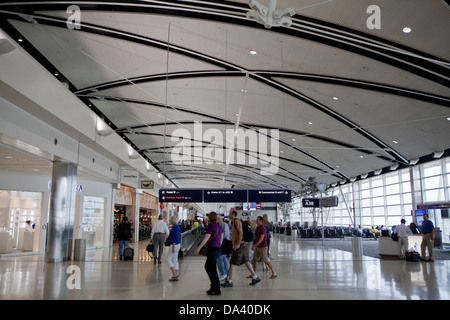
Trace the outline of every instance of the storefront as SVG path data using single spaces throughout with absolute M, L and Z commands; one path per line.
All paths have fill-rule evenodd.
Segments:
M 43 192 L 34 192 L 11 190 L 0 190 L 0 253 L 25 252 L 34 252 L 39 251 L 39 243 L 40 237 L 43 206 Z
M 0 254 L 37 254 L 44 253 L 46 248 L 48 215 L 51 195 L 51 177 L 47 175 L 33 175 L 17 172 L 12 173 L 0 171 Z M 104 227 L 112 224 L 112 217 L 105 212 L 112 212 L 112 184 L 92 181 L 81 180 L 77 181 L 75 211 L 73 215 L 73 238 L 86 238 L 87 248 L 97 248 L 109 245 L 107 241 L 111 236 L 111 229 Z

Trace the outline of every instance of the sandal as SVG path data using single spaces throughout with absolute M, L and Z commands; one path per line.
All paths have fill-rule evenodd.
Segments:
M 178 281 L 179 280 L 178 276 L 174 277 L 173 277 L 168 280 L 172 282 L 173 281 Z
M 271 275 L 270 278 L 271 279 L 273 279 L 277 278 L 277 277 L 276 273 L 275 275 Z

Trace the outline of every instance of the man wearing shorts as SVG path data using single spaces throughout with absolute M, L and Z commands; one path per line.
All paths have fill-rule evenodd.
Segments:
M 256 220 L 257 228 L 255 232 L 255 242 L 253 245 L 252 249 L 254 252 L 252 263 L 253 261 L 253 269 L 256 270 L 258 260 L 261 259 L 261 262 L 266 264 L 270 269 L 272 273 L 270 279 L 273 279 L 277 277 L 277 275 L 273 268 L 271 263 L 268 258 L 268 254 L 267 233 L 266 229 L 263 224 L 263 217 L 258 216 Z
M 235 266 L 239 266 L 243 264 L 247 267 L 252 276 L 252 281 L 249 285 L 254 285 L 261 281 L 254 271 L 249 261 L 247 256 L 246 249 L 247 243 L 242 241 L 243 236 L 242 223 L 237 217 L 237 212 L 233 210 L 230 213 L 230 217 L 232 221 L 232 227 L 231 238 L 233 246 L 233 251 L 230 260 L 230 264 L 229 273 L 228 277 L 222 285 L 224 288 L 229 287 L 233 287 L 233 282 L 232 278 L 234 269 Z

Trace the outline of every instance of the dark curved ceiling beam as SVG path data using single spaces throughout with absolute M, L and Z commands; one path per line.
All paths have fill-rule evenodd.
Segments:
M 450 107 L 450 97 L 446 97 L 419 91 L 405 88 L 365 81 L 324 75 L 301 73 L 291 72 L 271 71 L 249 70 L 249 74 L 257 74 L 267 78 L 281 78 L 308 81 L 331 84 L 391 94 L 405 97 L 444 106 Z M 104 83 L 95 85 L 85 88 L 79 90 L 73 93 L 79 95 L 88 94 L 94 91 L 98 91 L 116 88 L 134 84 L 147 83 L 155 81 L 160 81 L 197 78 L 203 78 L 212 77 L 216 78 L 225 77 L 244 77 L 247 75 L 240 71 L 201 70 L 197 71 L 173 72 L 172 73 L 141 76 Z
M 236 71 L 241 71 L 247 74 L 248 70 L 228 62 L 217 59 L 195 51 L 170 44 L 154 39 L 110 28 L 91 24 L 87 24 L 82 22 L 80 30 L 73 29 L 74 32 L 85 32 L 118 38 L 129 41 L 152 46 L 191 57 L 197 59 L 228 69 L 233 69 Z M 278 82 L 258 74 L 250 74 L 251 78 L 266 84 L 308 104 L 316 109 L 329 115 L 357 132 L 367 139 L 386 151 L 392 158 L 395 161 L 405 164 L 409 162 L 408 160 L 381 140 L 376 137 L 353 122 L 322 104 Z M 66 28 L 66 20 L 52 17 L 48 17 L 40 15 L 33 15 L 33 19 L 37 20 L 40 23 Z M 313 157 L 318 161 L 324 163 L 320 159 Z
M 388 161 L 392 160 L 380 154 L 375 154 L 374 151 L 365 149 L 365 148 L 356 146 L 345 142 L 330 138 L 296 130 L 265 125 L 248 123 L 240 123 L 240 126 L 247 129 L 255 129 L 253 128 L 273 130 L 274 129 L 284 133 L 294 134 L 302 137 L 306 137 L 337 145 L 344 149 L 355 150 L 368 155 L 374 155 Z M 133 126 L 129 126 L 115 130 L 119 134 L 126 132 L 130 130 L 137 134 L 146 134 L 143 132 L 136 132 L 135 130 L 160 126 L 164 126 L 179 125 L 179 124 L 186 125 L 194 124 L 196 122 L 188 120 L 189 121 L 178 121 L 164 122 L 148 124 L 144 124 Z M 223 120 L 224 121 L 202 121 L 202 124 L 211 124 L 215 126 L 228 125 L 235 125 L 232 122 Z M 280 140 L 278 141 L 282 143 L 289 147 L 294 148 L 295 146 Z M 203 116 L 208 117 L 205 113 Z
M 292 26 L 288 28 L 273 28 L 271 31 L 317 42 L 349 51 L 378 60 L 421 76 L 450 88 L 450 79 L 448 75 L 448 62 L 428 54 L 403 45 L 348 28 L 300 15 L 296 15 Z M 22 14 L 33 15 L 36 10 L 65 10 L 69 4 L 77 4 L 82 10 L 91 11 L 111 11 L 112 6 L 114 11 L 132 13 L 141 13 L 159 15 L 171 15 L 232 24 L 264 30 L 262 26 L 246 18 L 245 13 L 251 9 L 247 5 L 221 1 L 165 1 L 127 2 L 92 1 L 86 2 L 54 1 L 39 1 L 7 3 L 0 6 L 12 10 L 19 8 Z

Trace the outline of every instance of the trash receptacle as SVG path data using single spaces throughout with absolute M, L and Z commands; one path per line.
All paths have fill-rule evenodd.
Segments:
M 85 260 L 86 252 L 86 239 L 81 238 L 79 239 L 74 239 L 74 260 L 84 261 Z
M 353 237 L 352 240 L 352 247 L 353 257 L 356 258 L 361 258 L 363 255 L 362 238 L 360 237 Z

